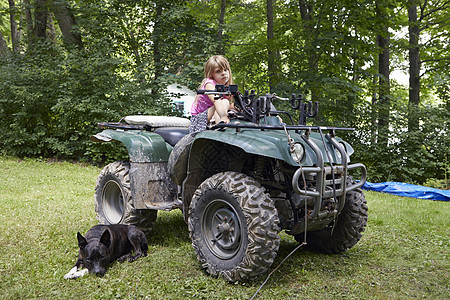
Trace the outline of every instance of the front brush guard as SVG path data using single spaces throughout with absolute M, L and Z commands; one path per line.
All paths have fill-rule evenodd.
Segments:
M 328 134 L 324 137 L 340 152 L 342 165 L 336 165 L 324 166 L 324 160 L 321 152 L 319 148 L 309 137 L 309 131 L 302 135 L 302 138 L 313 150 L 317 158 L 317 167 L 300 167 L 294 174 L 292 180 L 292 184 L 294 192 L 300 195 L 313 197 L 314 201 L 314 209 L 308 217 L 312 219 L 317 217 L 321 208 L 323 199 L 332 198 L 341 198 L 338 204 L 337 215 L 343 209 L 345 202 L 345 197 L 346 193 L 363 186 L 367 177 L 367 171 L 364 165 L 360 163 L 348 165 L 348 158 L 344 148 L 335 140 L 334 136 Z M 299 185 L 301 175 L 303 177 L 307 175 L 312 175 L 316 177 L 316 185 L 314 190 L 301 189 Z M 349 170 L 354 170 L 359 168 L 362 174 L 361 178 L 357 183 L 346 185 Z M 326 186 L 331 186 L 332 190 L 326 190 Z M 333 179 L 327 179 L 327 175 L 331 175 Z

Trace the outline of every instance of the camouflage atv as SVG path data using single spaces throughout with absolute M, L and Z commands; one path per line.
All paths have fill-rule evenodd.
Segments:
M 202 266 L 211 276 L 222 277 L 231 282 L 253 279 L 267 271 L 273 262 L 280 244 L 280 231 L 284 230 L 311 249 L 326 253 L 340 253 L 354 246 L 360 239 L 368 218 L 366 201 L 361 188 L 366 178 L 366 168 L 361 163 L 349 164 L 353 149 L 351 145 L 336 136 L 336 131 L 352 128 L 305 126 L 306 118 L 314 116 L 319 108 L 294 95 L 289 99 L 282 99 L 275 95 L 255 96 L 254 91 L 240 93 L 235 85 L 225 86 L 218 85 L 214 91 L 199 90 L 198 93 L 213 94 L 217 96 L 234 95 L 236 113 L 229 124 L 218 124 L 196 134 L 188 134 L 189 119 L 155 116 L 128 116 L 123 123 L 100 123 L 101 128 L 108 128 L 90 138 L 97 142 L 121 141 L 129 152 L 129 161 L 119 161 L 107 165 L 98 177 L 95 195 L 95 209 L 100 222 L 106 224 L 134 224 L 146 231 L 150 231 L 159 210 L 181 209 L 188 227 L 193 247 Z M 299 125 L 282 123 L 282 119 L 293 120 L 289 113 L 275 110 L 271 102 L 276 98 L 290 101 L 293 108 L 301 111 Z M 349 173 L 359 177 L 357 182 Z

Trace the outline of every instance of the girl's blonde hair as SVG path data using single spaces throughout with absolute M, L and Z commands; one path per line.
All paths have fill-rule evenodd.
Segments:
M 211 57 L 210 57 L 206 63 L 204 69 L 204 78 L 199 88 L 203 88 L 203 86 L 207 79 L 213 79 L 213 74 L 216 68 L 218 68 L 222 70 L 228 70 L 229 72 L 229 77 L 228 81 L 224 84 L 228 85 L 233 84 L 232 74 L 229 62 L 228 61 L 224 56 L 220 55 L 215 55 Z

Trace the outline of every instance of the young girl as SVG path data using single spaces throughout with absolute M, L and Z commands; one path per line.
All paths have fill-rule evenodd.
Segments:
M 223 97 L 217 100 L 214 99 L 215 95 L 197 95 L 195 100 L 191 108 L 191 124 L 188 130 L 192 133 L 203 131 L 205 130 L 207 125 L 211 120 L 213 116 L 216 123 L 224 122 L 225 123 L 229 123 L 228 115 L 228 110 L 233 107 L 230 103 L 229 97 Z M 199 89 L 214 90 L 216 84 L 228 85 L 233 84 L 230 66 L 228 60 L 224 57 L 220 55 L 216 55 L 209 58 L 205 65 L 204 71 L 205 77 L 200 85 Z

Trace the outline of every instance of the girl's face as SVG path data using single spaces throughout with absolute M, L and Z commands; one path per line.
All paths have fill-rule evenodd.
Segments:
M 215 81 L 219 84 L 225 84 L 229 81 L 230 75 L 230 73 L 228 69 L 222 69 L 218 67 L 214 69 L 212 76 Z

